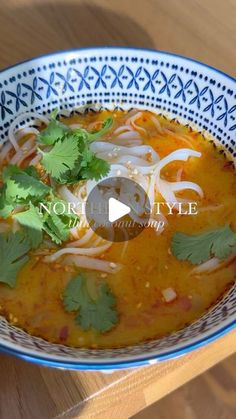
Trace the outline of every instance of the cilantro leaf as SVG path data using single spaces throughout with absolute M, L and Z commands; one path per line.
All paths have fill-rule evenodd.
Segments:
M 51 176 L 60 181 L 61 176 L 70 169 L 70 170 L 74 168 L 78 155 L 78 142 L 76 136 L 67 135 L 69 136 L 65 136 L 63 140 L 59 140 L 53 147 L 49 152 L 45 152 L 41 151 L 43 153 L 43 157 L 41 163 L 45 169 Z
M 84 169 L 82 172 L 82 178 L 85 179 L 90 179 L 99 180 L 107 175 L 110 169 L 110 166 L 108 162 L 95 156 L 94 156 Z
M 30 250 L 30 245 L 28 240 L 22 232 L 18 232 L 14 233 L 9 233 L 8 235 L 0 234 L 0 263 L 1 269 L 0 278 L 0 282 L 4 283 L 8 285 L 13 288 L 16 284 L 17 275 L 19 271 L 28 260 L 27 252 Z
M 47 210 L 50 212 L 44 212 L 44 223 L 43 228 L 51 238 L 56 244 L 60 244 L 64 241 L 68 240 L 70 233 L 70 229 L 74 227 L 79 221 L 79 217 L 75 214 L 69 212 L 68 205 L 64 200 L 58 199 L 55 196 L 52 201 L 46 203 Z M 58 204 L 62 204 L 63 211 L 60 213 L 56 206 Z
M 6 187 L 6 198 L 9 202 L 14 201 L 26 200 L 27 198 L 34 197 L 42 197 L 49 193 L 50 187 L 41 182 L 36 176 L 35 170 L 28 167 L 27 169 L 23 170 L 13 165 L 9 165 L 4 169 L 3 174 L 3 179 L 5 183 Z
M 42 214 L 40 214 L 38 207 L 35 207 L 31 202 L 28 210 L 20 212 L 14 215 L 13 218 L 17 220 L 20 224 L 24 226 L 33 228 L 33 229 L 41 231 L 43 228 L 43 218 Z
M 83 330 L 88 330 L 92 328 L 103 333 L 109 331 L 118 321 L 118 317 L 115 308 L 115 299 L 110 289 L 107 284 L 100 285 L 98 289 L 98 295 L 96 299 L 92 299 L 88 291 L 86 279 L 81 274 L 70 281 L 64 291 L 63 296 L 63 304 L 67 312 L 75 311 L 79 311 L 75 319 L 76 323 L 80 325 Z
M 55 120 L 52 120 L 47 128 L 40 135 L 38 140 L 46 144 L 50 145 L 54 144 L 53 148 L 48 152 L 41 151 L 43 155 L 42 161 L 41 162 L 46 172 L 56 179 L 58 183 L 75 183 L 84 179 L 94 179 L 98 180 L 107 174 L 110 166 L 105 160 L 98 159 L 90 149 L 90 144 L 106 132 L 111 126 L 113 121 L 112 118 L 108 118 L 104 123 L 101 130 L 93 133 L 90 133 L 82 128 L 72 129 Z
M 39 247 L 43 240 L 43 231 L 30 227 L 26 227 L 25 225 L 24 229 L 24 233 L 30 245 L 31 249 L 36 249 Z
M 225 227 L 209 231 L 201 234 L 195 235 L 189 235 L 178 232 L 173 236 L 171 247 L 172 253 L 175 256 L 180 260 L 188 260 L 194 264 L 198 264 L 202 263 L 206 261 L 212 256 L 222 259 L 230 255 L 232 248 L 236 243 L 236 233 L 232 231 L 229 226 L 225 226 Z
M 6 185 L 3 185 L 0 189 L 0 217 L 4 218 L 8 218 L 13 210 L 14 209 L 14 205 L 10 202 L 8 200 L 6 196 Z
M 48 126 L 43 130 L 42 130 L 38 136 L 38 141 L 46 145 L 51 145 L 55 144 L 57 140 L 62 139 L 65 133 L 69 131 L 69 127 L 68 127 L 59 121 L 56 120 L 56 119 L 52 119 L 54 120 L 51 120 Z
M 64 241 L 68 240 L 69 238 L 70 230 L 66 224 L 64 224 L 59 215 L 58 215 L 53 212 L 49 215 L 46 215 L 46 216 L 44 224 L 44 229 L 46 232 L 56 244 L 60 244 Z
M 89 134 L 89 139 L 90 141 L 94 141 L 96 140 L 106 133 L 111 127 L 113 123 L 113 119 L 112 117 L 108 117 L 104 122 L 101 130 L 100 130 L 96 132 L 92 133 Z

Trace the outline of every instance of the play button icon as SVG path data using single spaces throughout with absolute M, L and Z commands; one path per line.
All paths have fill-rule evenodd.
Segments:
M 114 198 L 109 198 L 109 200 L 108 205 L 109 203 L 108 212 L 108 218 L 110 223 L 112 223 L 120 219 L 124 216 L 130 213 L 131 209 L 129 206 L 121 202 Z
M 143 188 L 137 183 L 129 178 L 119 177 L 112 177 L 103 180 L 96 185 L 89 194 L 86 201 L 85 208 L 86 218 L 91 228 L 95 231 L 97 235 L 108 241 L 120 242 L 132 239 L 141 233 L 148 223 L 150 214 L 150 205 L 148 197 Z

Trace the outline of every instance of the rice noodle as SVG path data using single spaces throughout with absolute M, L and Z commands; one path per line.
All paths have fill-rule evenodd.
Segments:
M 159 121 L 155 116 L 151 115 L 151 118 L 150 118 L 153 123 L 155 126 L 159 134 L 163 134 L 164 131 L 163 130 Z
M 90 227 L 83 236 L 84 237 L 82 237 L 76 241 L 68 243 L 66 246 L 69 247 L 77 247 L 82 246 L 86 244 L 87 244 L 94 234 L 94 232 Z
M 182 175 L 183 171 L 183 168 L 181 168 L 177 171 L 176 178 L 176 182 L 180 182 L 181 180 Z
M 131 126 L 123 125 L 121 126 L 120 126 L 113 131 L 113 134 L 117 135 L 124 132 L 129 131 L 134 131 L 132 127 Z
M 38 164 L 41 160 L 42 159 L 42 155 L 40 154 L 36 154 L 36 156 L 34 156 L 32 160 L 29 162 L 29 166 L 31 165 L 35 165 L 34 166 Z
M 195 183 L 186 181 L 181 181 L 179 182 L 170 182 L 169 184 L 172 191 L 175 192 L 181 191 L 187 189 L 192 190 L 199 194 L 200 197 L 203 198 L 203 191 L 201 187 Z
M 46 117 L 42 115 L 35 112 L 27 112 L 22 114 L 21 114 L 17 117 L 14 120 L 11 125 L 10 125 L 8 134 L 9 140 L 12 144 L 16 151 L 20 148 L 18 144 L 16 139 L 15 132 L 18 126 L 20 126 L 21 122 L 28 119 L 28 118 L 33 119 L 35 120 L 33 121 L 40 121 L 40 122 L 45 124 L 48 125 L 49 121 L 50 120 Z M 31 122 L 31 126 L 33 123 L 34 122 Z
M 81 204 L 81 199 L 80 199 L 73 194 L 65 185 L 62 185 L 58 190 L 58 191 L 60 195 L 65 201 L 70 203 L 73 204 L 79 211 L 79 204 Z
M 85 256 L 68 256 L 66 257 L 65 257 L 62 263 L 65 266 L 74 266 L 78 268 L 82 268 L 86 269 L 99 271 L 112 274 L 116 273 L 120 270 L 122 269 L 122 265 L 118 263 L 115 264 L 108 261 L 94 258 Z
M 136 114 L 127 119 L 126 123 L 132 127 L 136 130 L 143 133 L 145 135 L 147 135 L 147 131 L 143 128 L 139 126 L 135 123 L 137 119 L 141 118 L 143 116 L 143 112 L 137 112 Z
M 228 265 L 236 258 L 236 247 L 233 247 L 231 255 L 227 258 L 222 260 L 215 257 L 214 257 L 203 263 L 194 268 L 190 273 L 190 275 L 206 273 L 211 273 Z
M 53 254 L 44 258 L 45 263 L 46 262 L 53 262 L 62 256 L 66 254 L 84 255 L 89 256 L 95 256 L 101 254 L 105 251 L 110 247 L 112 243 L 107 243 L 103 245 L 96 248 L 97 247 L 91 248 L 93 247 L 87 248 L 75 248 L 69 247 L 61 249 Z
M 26 158 L 32 154 L 36 151 L 36 146 L 34 146 L 34 137 L 30 137 L 23 145 L 21 148 L 19 148 L 15 155 L 14 155 L 10 161 L 10 164 L 16 164 L 19 166 L 23 161 Z

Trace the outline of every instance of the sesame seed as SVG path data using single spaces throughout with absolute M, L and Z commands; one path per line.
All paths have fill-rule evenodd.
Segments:
M 101 278 L 106 278 L 107 277 L 107 273 L 103 273 L 99 276 L 101 276 Z
M 136 307 L 139 308 L 143 305 L 142 304 L 141 302 L 137 304 Z
M 121 174 L 121 170 L 117 170 L 116 174 L 117 172 L 117 176 L 120 176 Z
M 145 287 L 148 288 L 150 287 L 150 283 L 148 282 L 146 282 Z
M 112 269 L 115 268 L 116 268 L 117 264 L 113 262 L 109 262 L 111 263 L 109 264 Z

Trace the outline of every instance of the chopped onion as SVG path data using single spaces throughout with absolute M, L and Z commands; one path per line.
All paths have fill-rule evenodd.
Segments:
M 173 288 L 169 287 L 170 288 L 167 288 L 163 290 L 162 289 L 162 294 L 164 299 L 166 303 L 169 303 L 173 301 L 177 298 L 177 295 Z

